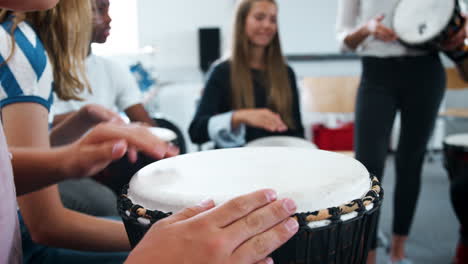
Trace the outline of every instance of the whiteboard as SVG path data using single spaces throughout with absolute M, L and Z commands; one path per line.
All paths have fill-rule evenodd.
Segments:
M 339 45 L 335 36 L 335 24 L 338 4 L 338 0 L 277 0 L 279 8 L 279 26 L 281 41 L 284 55 L 301 55 L 324 54 L 335 54 L 339 53 Z

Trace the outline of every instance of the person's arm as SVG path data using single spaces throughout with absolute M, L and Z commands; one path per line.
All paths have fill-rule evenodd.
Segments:
M 111 162 L 120 159 L 126 153 L 129 146 L 139 150 L 156 159 L 160 159 L 166 156 L 172 156 L 177 154 L 177 151 L 155 137 L 145 127 L 115 123 L 102 123 L 91 130 L 86 135 L 75 142 L 64 146 L 48 149 L 24 147 L 22 148 L 15 147 L 9 149 L 13 155 L 12 163 L 15 174 L 15 180 L 17 195 L 22 195 L 30 192 L 35 191 L 65 179 L 74 179 L 92 176 L 103 169 Z
M 75 114 L 76 114 L 77 111 L 73 111 L 69 112 L 61 114 L 55 114 L 52 123 L 52 127 L 54 127 L 56 126 L 71 116 Z
M 89 216 L 65 209 L 62 205 L 56 185 L 42 190 L 19 197 L 18 201 L 21 212 L 34 241 L 45 245 L 63 248 L 98 251 L 116 251 L 129 250 L 129 243 L 122 223 Z M 91 153 L 97 154 L 92 147 L 104 141 L 110 141 L 117 145 L 119 139 L 124 138 L 126 142 L 130 142 L 129 138 L 140 138 L 136 147 L 155 157 L 164 157 L 168 150 L 167 144 L 158 140 L 146 129 L 134 125 L 102 124 L 92 130 L 88 135 L 76 143 L 75 147 L 68 151 L 68 155 L 63 158 L 66 163 L 78 164 L 78 169 L 65 165 L 63 167 L 74 171 L 67 172 L 74 177 L 78 176 L 73 173 L 80 174 L 86 172 L 92 174 L 110 162 L 108 158 L 98 159 L 95 167 L 90 167 L 89 161 Z M 2 110 L 2 114 L 5 133 L 9 146 L 13 148 L 37 148 L 46 151 L 50 151 L 49 144 L 47 120 L 47 109 L 37 103 L 22 103 L 5 106 Z M 126 148 L 121 146 L 118 154 L 114 152 L 114 145 L 110 145 L 102 154 L 108 155 L 111 149 L 110 157 L 124 156 Z M 40 171 L 29 171 L 29 177 L 40 175 Z M 27 162 L 23 159 L 23 166 L 28 166 Z M 54 166 L 46 162 L 43 166 Z M 27 167 L 23 172 L 27 174 Z M 15 167 L 21 165 L 16 163 Z
M 126 114 L 132 122 L 139 122 L 144 123 L 151 126 L 157 126 L 157 125 L 153 118 L 150 117 L 148 113 L 144 107 L 141 103 L 136 104 L 132 105 L 125 109 Z
M 118 251 L 129 250 L 129 245 L 122 223 L 114 222 L 92 217 L 65 209 L 61 202 L 56 185 L 36 192 L 19 197 L 18 202 L 22 215 L 34 241 L 44 245 L 81 250 L 97 250 Z M 2 110 L 2 114 L 5 136 L 10 147 L 33 147 L 48 150 L 49 146 L 47 109 L 36 103 L 19 103 L 5 106 Z
M 77 111 L 57 116 L 54 116 L 54 123 L 53 128 L 50 133 L 51 146 L 60 146 L 74 141 L 80 137 L 89 130 L 89 129 L 102 122 L 112 121 L 124 123 L 121 117 L 113 111 L 99 105 L 93 104 L 89 104 L 84 106 Z
M 202 144 L 211 140 L 209 128 L 209 123 L 211 118 L 217 115 L 227 113 L 231 111 L 229 99 L 229 86 L 230 80 L 229 73 L 229 68 L 226 62 L 223 62 L 213 67 L 210 71 L 199 103 L 195 114 L 189 126 L 189 134 L 192 142 L 199 144 Z M 218 131 L 227 129 L 230 125 L 229 118 L 227 122 L 223 121 L 222 126 L 218 126 L 216 120 L 213 126 L 215 126 Z M 212 134 L 216 134 L 217 131 L 212 131 Z M 232 131 L 226 131 L 229 133 Z
M 382 22 L 386 17 L 383 15 L 378 15 L 369 21 L 365 21 L 362 25 L 357 25 L 358 18 L 360 14 L 360 0 L 340 0 L 339 3 L 336 28 L 338 41 L 340 42 L 342 50 L 356 50 L 368 37 L 372 36 L 384 42 L 391 42 L 397 39 L 396 33 L 391 29 L 383 25 Z
M 291 199 L 283 199 L 277 200 L 276 193 L 271 190 L 263 190 L 238 197 L 215 208 L 213 201 L 206 201 L 197 206 L 183 210 L 169 217 L 155 223 L 127 259 L 126 264 L 139 263 L 191 263 L 232 264 L 234 263 L 259 264 L 273 263 L 268 255 L 290 239 L 300 229 L 297 221 L 289 217 L 295 213 L 296 205 Z

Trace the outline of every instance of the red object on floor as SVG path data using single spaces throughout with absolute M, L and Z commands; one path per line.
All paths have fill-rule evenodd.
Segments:
M 312 126 L 313 143 L 320 149 L 326 150 L 341 151 L 353 150 L 354 123 L 350 122 L 343 125 L 337 128 L 328 128 L 321 124 Z
M 455 262 L 455 264 L 468 264 L 468 245 L 462 244 L 461 241 L 458 245 L 456 253 Z

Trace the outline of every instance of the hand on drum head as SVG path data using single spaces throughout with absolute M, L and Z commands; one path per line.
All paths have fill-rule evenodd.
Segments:
M 93 175 L 100 171 L 112 162 L 123 157 L 129 148 L 136 149 L 155 159 L 160 159 L 178 154 L 178 149 L 165 142 L 161 141 L 150 132 L 147 128 L 140 126 L 108 122 L 97 125 L 84 136 L 75 142 L 64 147 L 69 157 L 63 166 L 71 178 L 86 177 Z
M 464 27 L 455 34 L 449 39 L 443 43 L 442 48 L 443 50 L 448 51 L 453 51 L 458 49 L 462 49 L 464 46 L 465 39 L 467 38 L 468 24 L 466 20 L 465 19 L 465 23 Z M 463 14 L 464 17 L 467 18 L 467 14 Z
M 235 111 L 232 118 L 233 127 L 236 128 L 241 122 L 252 127 L 260 128 L 272 132 L 284 132 L 288 130 L 288 128 L 282 119 L 279 114 L 275 113 L 270 110 L 266 108 L 260 109 L 243 109 Z
M 385 42 L 391 42 L 397 40 L 397 36 L 395 32 L 391 29 L 382 24 L 382 22 L 385 18 L 385 16 L 384 15 L 380 15 L 369 21 L 366 25 L 366 27 L 370 35 L 374 36 L 377 39 L 381 40 Z
M 252 264 L 257 263 L 272 263 L 271 259 L 266 257 L 272 252 L 290 239 L 298 230 L 298 223 L 289 216 L 295 213 L 296 205 L 291 199 L 285 199 L 277 200 L 275 191 L 270 190 L 262 190 L 247 195 L 241 196 L 216 207 L 211 200 L 194 207 L 187 209 L 155 223 L 129 256 L 128 263 L 147 263 L 151 262 L 164 263 L 209 263 L 213 264 L 238 263 Z

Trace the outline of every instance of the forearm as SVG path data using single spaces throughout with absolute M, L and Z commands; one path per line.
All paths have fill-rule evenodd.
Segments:
M 72 221 L 60 221 L 57 226 L 54 226 L 54 232 L 49 233 L 47 240 L 49 246 L 52 246 L 87 251 L 128 251 L 131 249 L 123 223 L 118 221 L 101 218 L 97 218 L 73 211 L 67 209 L 63 209 L 64 216 L 60 217 L 60 219 L 75 219 Z
M 13 156 L 12 163 L 14 172 L 16 191 L 18 196 L 41 189 L 45 187 L 56 183 L 65 179 L 69 176 L 64 169 L 63 164 L 63 159 L 67 157 L 62 147 L 50 150 L 27 148 L 9 148 Z
M 55 122 L 55 117 L 54 120 L 54 126 L 50 133 L 50 141 L 52 146 L 58 146 L 70 143 L 81 137 L 85 133 L 97 123 L 85 116 L 85 111 L 79 111 L 77 112 L 73 112 L 69 114 L 66 114 L 66 117 L 58 117 L 59 122 Z
M 64 208 L 61 202 L 57 186 L 56 185 L 18 198 L 18 203 L 25 223 L 30 233 L 32 238 L 36 243 L 48 246 L 69 249 L 91 251 L 125 251 L 130 249 L 123 224 L 120 222 L 90 216 Z
M 242 124 L 244 124 L 244 114 L 243 110 L 237 110 L 233 112 L 231 122 L 231 126 L 232 130 L 234 130 L 238 129 L 241 125 Z
M 367 26 L 368 25 L 362 25 L 347 35 L 344 40 L 344 44 L 348 47 L 353 50 L 356 50 L 361 43 L 370 36 L 370 32 Z
M 151 126 L 155 126 L 157 125 L 155 121 L 150 117 L 148 113 L 144 108 L 142 104 L 137 104 L 129 107 L 124 111 L 132 122 L 140 122 L 145 123 Z

